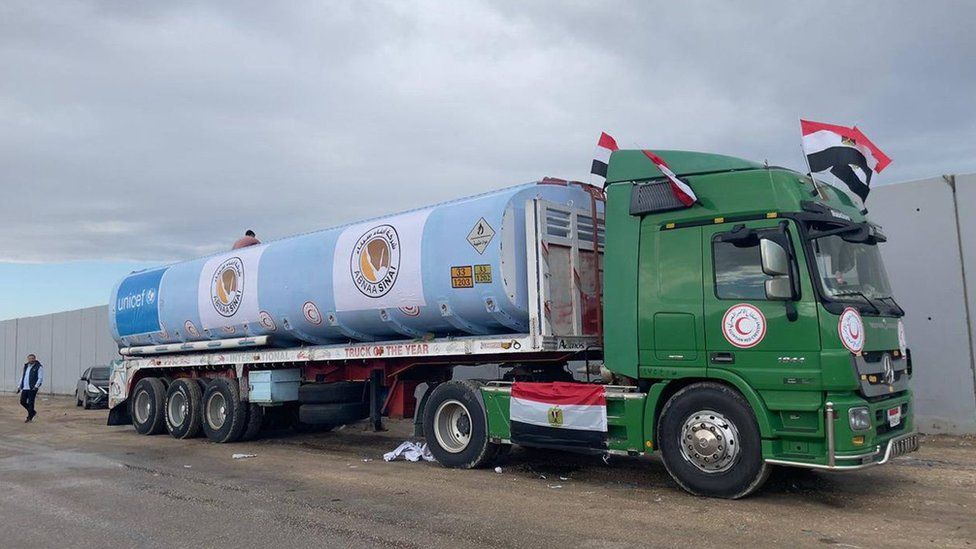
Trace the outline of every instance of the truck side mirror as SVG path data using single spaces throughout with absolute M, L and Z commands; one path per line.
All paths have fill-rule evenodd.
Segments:
M 763 272 L 770 276 L 776 277 L 789 275 L 790 269 L 788 254 L 781 244 L 767 238 L 762 238 L 760 241 L 761 263 Z
M 762 271 L 772 278 L 765 280 L 764 287 L 767 299 L 781 301 L 790 301 L 795 299 L 791 274 L 789 254 L 781 244 L 771 239 L 760 238 L 760 247 Z
M 779 276 L 765 280 L 764 285 L 767 299 L 777 301 L 788 301 L 793 299 L 792 280 L 787 276 Z

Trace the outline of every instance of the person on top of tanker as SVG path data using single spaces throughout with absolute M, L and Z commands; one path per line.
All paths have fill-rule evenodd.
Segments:
M 237 249 L 250 246 L 257 245 L 261 243 L 257 238 L 253 230 L 248 229 L 245 233 L 245 236 L 237 240 L 233 245 L 232 249 Z

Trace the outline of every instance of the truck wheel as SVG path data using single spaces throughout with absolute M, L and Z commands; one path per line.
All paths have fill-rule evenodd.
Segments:
M 131 415 L 135 429 L 139 433 L 145 435 L 152 435 L 161 433 L 165 430 L 164 405 L 166 390 L 161 380 L 153 377 L 149 377 L 139 380 L 136 384 L 131 399 Z
M 299 420 L 301 424 L 324 426 L 322 425 L 336 426 L 351 423 L 363 419 L 369 415 L 367 406 L 359 401 L 349 403 L 313 404 L 302 404 L 299 408 Z
M 247 407 L 248 411 L 247 416 L 247 423 L 241 438 L 242 441 L 246 441 L 253 440 L 258 437 L 263 424 L 264 416 L 264 407 L 257 404 L 249 403 Z
M 209 383 L 203 398 L 203 429 L 208 439 L 217 443 L 227 443 L 239 440 L 246 426 L 247 403 L 241 401 L 237 379 L 217 378 Z
M 424 434 L 431 452 L 437 461 L 446 467 L 470 469 L 485 466 L 496 457 L 500 445 L 488 442 L 487 416 L 480 392 L 480 384 L 470 381 L 450 381 L 438 385 L 431 393 L 424 407 Z
M 738 392 L 722 384 L 706 382 L 693 384 L 679 391 L 669 399 L 661 413 L 658 429 L 658 442 L 664 464 L 671 477 L 685 490 L 696 495 L 734 499 L 744 497 L 762 486 L 771 470 L 762 457 L 760 432 L 751 408 Z
M 365 382 L 335 382 L 333 383 L 312 383 L 304 384 L 299 387 L 299 403 L 304 404 L 322 404 L 356 402 L 364 401 Z
M 197 436 L 202 428 L 202 409 L 203 393 L 198 382 L 192 379 L 179 379 L 171 383 L 167 391 L 165 420 L 167 429 L 172 437 L 179 439 L 185 439 Z

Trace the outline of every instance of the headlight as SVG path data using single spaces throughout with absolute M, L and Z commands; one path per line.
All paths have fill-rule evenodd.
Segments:
M 849 422 L 850 428 L 854 431 L 863 431 L 871 428 L 870 414 L 867 407 L 855 407 L 850 409 L 849 410 Z
M 90 393 L 96 394 L 99 393 L 99 389 L 94 385 L 90 383 L 88 383 L 86 390 Z

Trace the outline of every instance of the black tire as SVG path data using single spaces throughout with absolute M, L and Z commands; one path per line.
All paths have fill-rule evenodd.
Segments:
M 314 383 L 304 384 L 299 387 L 299 403 L 304 404 L 323 404 L 357 402 L 363 402 L 367 384 L 363 382 L 335 382 L 333 383 Z
M 760 488 L 766 480 L 771 469 L 762 458 L 761 437 L 758 425 L 748 402 L 735 390 L 719 383 L 701 382 L 683 388 L 670 398 L 662 410 L 658 426 L 658 444 L 665 467 L 674 481 L 685 490 L 695 495 L 734 499 L 745 497 Z M 707 448 L 706 452 L 716 452 L 705 455 L 699 448 Z
M 369 413 L 367 404 L 359 402 L 349 403 L 313 404 L 302 404 L 299 408 L 299 422 L 306 425 L 325 426 L 337 426 L 355 422 L 368 417 Z
M 241 438 L 242 442 L 256 439 L 260 433 L 263 424 L 264 416 L 264 407 L 250 402 L 247 407 L 247 423 Z
M 83 397 L 83 409 L 88 410 L 92 409 L 92 406 L 90 401 L 86 393 Z
M 203 398 L 203 430 L 209 440 L 216 443 L 226 443 L 238 441 L 246 428 L 247 418 L 247 403 L 241 401 L 238 380 L 227 378 L 216 378 L 209 383 Z
M 451 381 L 439 384 L 431 393 L 424 407 L 423 425 L 425 438 L 432 454 L 439 463 L 450 468 L 458 468 L 471 469 L 485 466 L 495 458 L 500 450 L 501 445 L 489 442 L 488 435 L 487 417 L 480 391 L 481 383 L 470 381 Z
M 166 390 L 164 384 L 160 379 L 152 377 L 140 379 L 135 386 L 130 401 L 132 422 L 137 432 L 144 435 L 155 435 L 165 431 L 164 406 Z
M 186 439 L 198 436 L 202 428 L 203 419 L 202 415 L 203 393 L 198 382 L 192 379 L 179 379 L 171 383 L 167 391 L 167 396 L 165 406 L 165 417 L 167 429 L 171 436 L 177 439 Z

